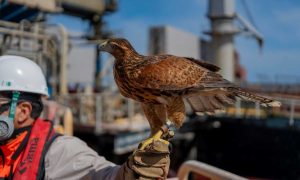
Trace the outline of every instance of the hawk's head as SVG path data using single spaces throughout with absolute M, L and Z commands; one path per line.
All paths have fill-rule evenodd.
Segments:
M 100 52 L 101 51 L 105 51 L 115 56 L 122 56 L 127 52 L 135 52 L 135 51 L 131 45 L 126 39 L 120 38 L 116 38 L 114 39 L 110 39 L 106 41 L 99 45 Z

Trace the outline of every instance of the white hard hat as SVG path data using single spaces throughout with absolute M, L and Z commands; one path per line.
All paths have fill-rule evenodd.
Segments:
M 27 92 L 39 94 L 44 95 L 48 97 L 48 90 L 45 78 L 40 67 L 36 63 L 29 59 L 23 57 L 17 56 L 6 55 L 4 56 L 0 56 L 0 91 L 14 91 Z

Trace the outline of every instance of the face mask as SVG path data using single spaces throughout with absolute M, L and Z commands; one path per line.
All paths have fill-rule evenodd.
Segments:
M 14 131 L 14 127 L 13 120 L 14 122 L 15 111 L 19 97 L 20 93 L 18 92 L 13 92 L 13 95 L 10 106 L 9 114 L 8 116 L 0 115 L 0 141 L 2 141 L 6 140 L 10 138 Z

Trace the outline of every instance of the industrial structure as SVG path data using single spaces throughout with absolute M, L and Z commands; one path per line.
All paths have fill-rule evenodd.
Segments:
M 209 2 L 208 15 L 207 15 L 210 20 L 211 29 L 209 32 L 205 32 L 211 36 L 210 48 L 212 52 L 211 61 L 215 64 L 222 68 L 221 73 L 225 78 L 233 82 L 235 81 L 234 72 L 235 63 L 234 58 L 235 47 L 234 46 L 234 38 L 236 34 L 243 33 L 249 35 L 249 34 L 257 40 L 261 47 L 263 43 L 263 37 L 255 28 L 251 23 L 247 22 L 244 18 L 235 11 L 235 0 L 210 0 Z M 235 26 L 235 21 L 239 22 L 241 26 Z
M 150 28 L 149 33 L 149 54 L 153 55 L 154 54 L 171 54 L 179 56 L 187 57 L 191 57 L 196 59 L 200 59 L 201 52 L 201 43 L 198 36 L 195 35 L 175 28 L 170 26 L 157 26 L 159 27 L 154 27 Z M 186 43 L 181 43 L 184 42 Z

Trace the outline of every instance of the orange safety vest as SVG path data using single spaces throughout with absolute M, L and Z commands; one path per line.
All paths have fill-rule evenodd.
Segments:
M 26 180 L 43 179 L 44 173 L 44 157 L 50 145 L 59 134 L 55 133 L 52 122 L 47 120 L 37 119 L 29 132 L 25 131 L 20 134 L 14 139 L 1 146 L 0 147 L 2 154 L 0 165 L 0 179 L 13 179 L 20 180 L 18 179 Z
M 20 160 L 23 153 L 23 151 L 21 151 L 22 145 L 24 148 L 23 142 L 25 138 L 28 133 L 27 131 L 20 133 L 16 138 L 8 142 L 4 145 L 2 145 L 0 146 L 1 150 L 0 169 L 0 177 L 9 177 L 12 169 L 15 170 L 16 166 Z

